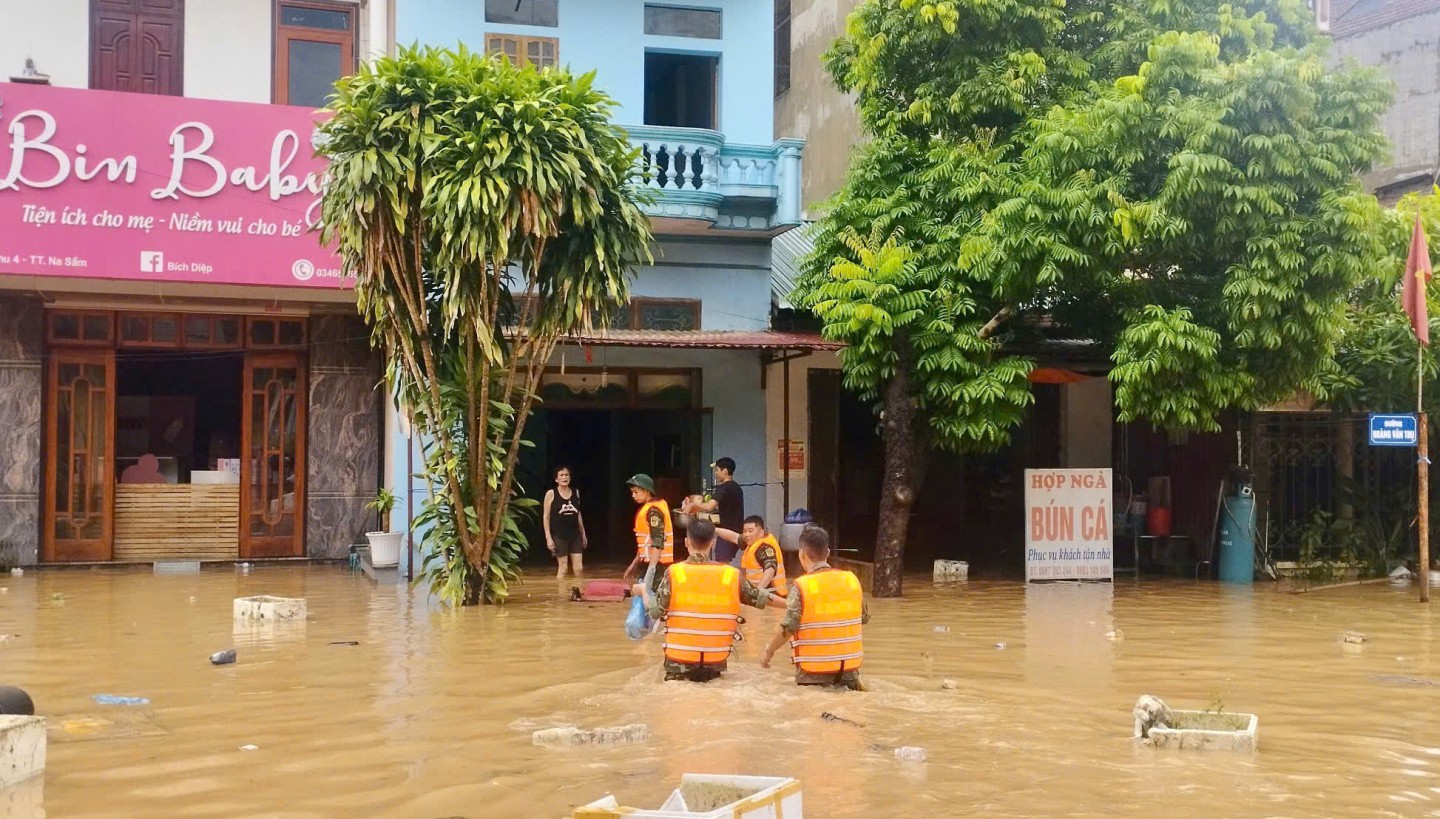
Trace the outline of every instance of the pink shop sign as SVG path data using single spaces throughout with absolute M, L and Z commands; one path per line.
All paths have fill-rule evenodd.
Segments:
M 324 114 L 306 108 L 0 83 L 0 274 L 337 289 L 353 287 L 353 280 L 342 275 L 338 256 L 320 244 L 317 230 L 326 162 L 314 156 L 313 133 Z

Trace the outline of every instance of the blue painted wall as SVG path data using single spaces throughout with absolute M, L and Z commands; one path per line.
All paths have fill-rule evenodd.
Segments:
M 416 43 L 449 47 L 463 43 L 474 49 L 483 49 L 486 32 L 557 37 L 561 62 L 578 72 L 597 71 L 597 84 L 620 103 L 615 118 L 620 124 L 643 124 L 644 55 L 648 51 L 703 54 L 720 57 L 719 124 L 728 141 L 765 145 L 773 141 L 773 3 L 768 0 L 664 0 L 659 4 L 722 10 L 722 40 L 653 36 L 644 34 L 644 0 L 559 0 L 558 27 L 553 28 L 485 23 L 483 0 L 397 0 L 397 42 L 406 45 Z
M 735 239 L 687 240 L 667 240 L 659 243 L 654 250 L 655 264 L 640 270 L 631 287 L 633 296 L 658 298 L 697 299 L 701 301 L 701 328 L 707 330 L 764 330 L 770 327 L 771 273 L 768 241 L 744 242 Z

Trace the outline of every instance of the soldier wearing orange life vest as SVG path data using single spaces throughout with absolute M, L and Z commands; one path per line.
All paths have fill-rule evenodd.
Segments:
M 854 573 L 829 567 L 829 535 L 819 526 L 807 526 L 800 535 L 800 561 L 806 573 L 792 582 L 785 615 L 777 632 L 765 649 L 760 665 L 768 668 L 773 655 L 788 639 L 792 649 L 792 661 L 796 667 L 796 683 L 802 685 L 826 685 L 860 690 L 859 672 L 863 659 L 862 625 L 870 620 L 860 584 Z
M 742 531 L 738 532 L 723 528 L 717 528 L 717 534 L 720 538 L 743 546 L 740 564 L 747 580 L 759 588 L 768 589 L 774 594 L 784 597 L 788 590 L 784 564 L 779 545 L 774 536 L 766 531 L 764 519 L 756 514 L 744 519 Z
M 784 607 L 784 601 L 753 585 L 732 565 L 713 563 L 709 557 L 715 541 L 715 527 L 707 521 L 695 521 L 688 527 L 685 544 L 690 553 L 687 560 L 669 567 L 654 593 L 642 583 L 634 584 L 633 593 L 643 596 L 651 618 L 664 621 L 664 659 L 665 679 L 707 682 L 719 676 L 726 669 L 738 627 L 741 605 Z
M 627 481 L 633 501 L 639 505 L 635 519 L 636 555 L 621 579 L 628 580 L 639 570 L 643 573 L 647 564 L 653 560 L 658 562 L 651 583 L 654 589 L 664 576 L 666 567 L 673 563 L 674 531 L 669 507 L 665 500 L 656 496 L 653 479 L 647 474 L 639 473 Z

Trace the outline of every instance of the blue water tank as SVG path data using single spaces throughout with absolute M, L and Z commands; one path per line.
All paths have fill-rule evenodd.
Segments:
M 1237 493 L 1224 498 L 1221 513 L 1219 537 L 1219 578 L 1222 582 L 1252 584 L 1254 580 L 1255 528 L 1255 500 L 1251 486 L 1241 485 Z

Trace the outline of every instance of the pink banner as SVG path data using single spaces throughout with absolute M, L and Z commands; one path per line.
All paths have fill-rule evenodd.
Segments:
M 338 256 L 320 245 L 317 231 L 325 161 L 313 156 L 313 130 L 324 115 L 306 108 L 0 83 L 0 273 L 45 276 L 348 289 L 354 282 L 341 276 Z

